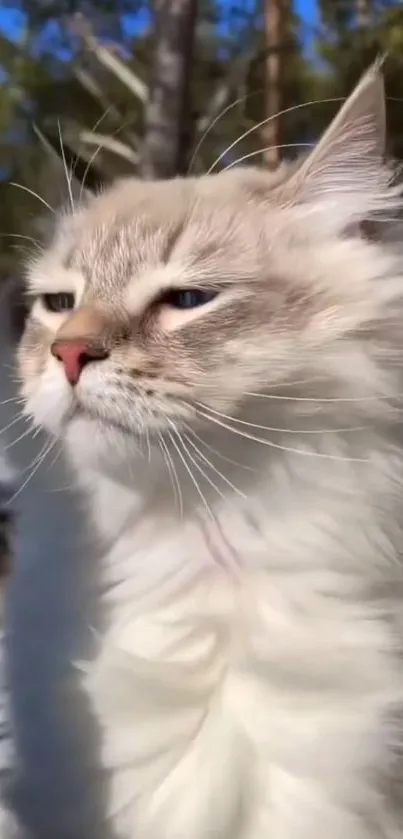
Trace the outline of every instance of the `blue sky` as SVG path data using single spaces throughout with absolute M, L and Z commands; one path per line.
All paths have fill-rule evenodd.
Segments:
M 19 12 L 10 8 L 6 9 L 0 7 L 0 30 L 9 37 L 17 40 L 21 32 L 23 25 L 23 15 Z M 315 23 L 316 17 L 316 0 L 294 0 L 295 9 L 301 16 L 308 25 Z
M 317 19 L 317 5 L 316 0 L 295 0 L 295 8 L 298 14 L 308 23 L 314 24 Z

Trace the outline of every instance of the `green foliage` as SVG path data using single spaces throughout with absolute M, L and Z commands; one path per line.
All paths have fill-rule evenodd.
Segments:
M 39 199 L 28 191 L 9 185 L 13 180 L 50 201 L 54 185 L 47 156 L 32 127 L 35 122 L 57 145 L 59 132 L 71 152 L 105 179 L 140 172 L 153 51 L 156 43 L 154 21 L 158 0 L 47 0 L 22 0 L 11 5 L 26 14 L 26 28 L 17 44 L 0 33 L 0 67 L 5 75 L 0 82 L 0 193 L 0 275 L 19 269 L 19 261 L 30 242 L 17 236 L 31 236 L 32 224 L 44 208 Z M 345 96 L 369 62 L 380 52 L 389 51 L 386 73 L 390 105 L 389 113 L 393 151 L 403 160 L 403 4 L 382 0 L 319 0 L 320 20 L 317 31 L 308 33 L 290 7 L 285 42 L 279 46 L 285 57 L 280 83 L 282 108 L 290 111 L 281 118 L 281 142 L 288 157 L 316 139 L 337 106 L 317 101 Z M 190 144 L 186 154 L 192 172 L 206 171 L 229 146 L 231 150 L 221 158 L 224 164 L 233 164 L 238 157 L 255 164 L 261 163 L 262 133 L 256 126 L 266 118 L 267 53 L 262 0 L 241 0 L 223 3 L 218 0 L 199 0 L 195 55 L 190 68 L 191 80 Z M 307 34 L 314 35 L 315 54 L 308 56 L 304 48 Z M 361 26 L 363 7 L 368 20 Z M 291 110 L 294 105 L 317 103 Z M 122 15 L 130 16 L 122 26 Z

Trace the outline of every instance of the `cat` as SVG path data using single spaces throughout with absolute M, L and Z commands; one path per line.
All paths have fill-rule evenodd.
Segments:
M 263 839 L 397 839 L 403 836 L 402 712 L 403 708 L 403 450 L 402 430 L 403 356 L 403 264 L 400 243 L 401 190 L 394 166 L 385 159 L 385 100 L 380 62 L 368 70 L 312 152 L 297 165 L 274 174 L 245 166 L 195 178 L 143 183 L 131 177 L 83 200 L 56 217 L 51 242 L 28 264 L 26 282 L 29 310 L 14 361 L 11 333 L 3 354 L 2 413 L 7 460 L 15 485 L 15 565 L 6 599 L 6 649 L 10 682 L 10 735 L 17 755 L 4 796 L 2 839 Z M 3 305 L 2 339 L 7 343 L 7 307 Z

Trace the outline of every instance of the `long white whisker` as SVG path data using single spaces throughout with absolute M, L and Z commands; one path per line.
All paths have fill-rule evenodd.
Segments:
M 58 126 L 58 130 L 59 140 L 62 157 L 63 167 L 67 185 L 71 207 L 73 214 L 75 210 L 72 188 L 72 176 L 68 171 L 65 155 L 64 147 L 63 143 L 60 123 L 59 119 L 57 122 Z
M 88 160 L 87 164 L 85 168 L 81 183 L 79 195 L 79 200 L 81 203 L 82 196 L 85 188 L 85 184 L 88 173 L 91 167 L 99 153 L 103 147 L 101 142 L 96 148 Z M 114 130 L 110 136 L 113 138 L 117 136 L 121 132 L 129 125 L 132 123 L 132 119 L 130 119 Z
M 216 455 L 221 459 L 226 462 L 230 464 L 246 470 L 252 472 L 255 470 L 250 466 L 239 462 L 229 458 L 225 456 L 220 452 L 209 444 L 204 440 L 194 431 L 190 425 L 182 421 L 183 427 L 197 439 L 199 443 L 204 446 L 207 450 Z
M 56 210 L 52 207 L 50 205 L 46 200 L 37 193 L 24 185 L 14 182 L 9 181 L 9 184 L 26 192 L 41 202 L 52 214 L 56 215 Z
M 214 520 L 215 520 L 211 510 L 200 488 L 198 483 L 193 474 L 186 460 L 174 438 L 172 434 L 168 431 L 168 435 L 171 441 L 191 480 L 195 487 L 198 494 L 201 499 L 204 506 L 209 516 Z M 170 425 L 171 425 L 179 443 L 182 444 L 182 441 L 174 424 L 168 419 Z
M 47 445 L 41 457 L 39 458 L 30 472 L 27 478 L 20 486 L 10 499 L 6 502 L 5 507 L 10 506 L 23 491 L 34 476 L 40 467 L 43 463 L 47 455 L 52 449 L 56 442 L 56 437 Z
M 11 428 L 16 424 L 24 420 L 26 421 L 26 419 L 22 413 L 20 412 L 17 416 L 12 419 L 9 423 L 0 430 L 0 435 L 4 433 Z
M 213 120 L 208 126 L 197 143 L 191 158 L 188 169 L 188 174 L 190 174 L 197 155 L 203 143 L 212 130 L 216 125 L 225 115 L 239 104 L 243 103 L 250 97 L 260 94 L 265 88 L 261 88 L 261 89 L 252 91 L 239 97 L 226 106 Z
M 218 476 L 237 494 L 241 497 L 246 500 L 246 495 L 241 491 L 224 475 L 213 465 L 209 459 L 202 454 L 199 449 L 193 442 L 188 435 L 184 435 L 185 438 L 188 444 L 190 444 L 197 454 Z
M 145 429 L 146 446 L 147 452 L 147 461 L 149 465 L 151 461 L 151 452 L 150 435 L 148 426 L 146 426 Z
M 79 196 L 79 200 L 81 203 L 83 193 L 85 188 L 85 184 L 87 176 L 92 164 L 100 151 L 102 147 L 101 143 L 95 150 L 89 159 L 85 168 L 83 176 L 81 182 Z
M 257 398 L 295 402 L 322 403 L 358 403 L 376 401 L 387 401 L 391 399 L 395 399 L 396 395 L 378 395 L 362 397 L 299 397 L 275 394 L 267 394 L 255 392 L 244 392 L 243 395 Z
M 113 108 L 113 104 L 109 104 L 103 113 L 96 121 L 90 129 L 91 133 L 96 132 L 99 127 L 110 112 Z M 77 152 L 72 171 L 72 175 L 74 175 L 79 157 L 79 152 Z
M 11 403 L 22 404 L 24 401 L 23 397 L 19 396 L 13 396 L 1 401 L 0 402 L 0 406 L 6 405 Z
M 55 455 L 54 456 L 48 464 L 47 466 L 47 470 L 49 471 L 60 456 L 63 450 L 61 443 L 60 443 Z
M 31 470 L 33 466 L 35 466 L 41 457 L 48 443 L 48 441 L 46 441 L 44 445 L 41 448 L 38 454 L 33 458 L 29 464 L 20 471 L 19 472 L 19 477 L 23 475 Z
M 200 465 L 195 459 L 187 447 L 185 443 L 182 434 L 180 437 L 183 449 L 190 461 L 204 478 L 207 482 L 217 493 L 222 499 L 226 499 L 224 494 L 209 477 Z
M 28 466 L 24 468 L 20 474 L 24 474 L 32 468 L 32 466 L 36 465 L 41 458 L 50 441 L 51 437 L 47 437 L 40 450 Z M 39 433 L 40 429 L 41 428 L 37 428 L 35 434 Z
M 288 148 L 297 148 L 308 147 L 312 148 L 314 144 L 312 143 L 289 143 L 275 146 L 271 146 L 258 149 L 244 155 L 227 165 L 222 171 L 225 172 L 246 160 L 269 151 L 276 149 L 278 150 Z
M 167 445 L 161 433 L 158 431 L 158 438 L 165 462 L 170 476 L 176 504 L 178 505 L 181 518 L 183 515 L 183 499 L 179 480 L 175 466 Z
M 0 238 L 6 238 L 6 237 L 22 239 L 30 242 L 35 245 L 38 250 L 42 252 L 43 249 L 38 241 L 31 236 L 23 234 L 15 233 L 11 233 L 5 232 L 0 234 Z
M 19 442 L 31 434 L 35 437 L 35 428 L 32 422 L 27 430 L 23 432 L 14 440 L 7 444 L 3 450 L 5 452 L 9 450 L 15 446 Z M 36 429 L 36 433 L 38 433 L 38 429 Z
M 210 174 L 225 156 L 239 143 L 252 133 L 275 119 L 279 117 L 300 109 L 315 105 L 324 104 L 334 102 L 342 101 L 341 96 L 336 98 L 332 98 L 321 100 L 314 100 L 310 102 L 297 104 L 268 117 L 250 128 L 234 141 L 223 151 L 212 165 L 206 174 Z
M 244 426 L 270 432 L 275 432 L 287 434 L 312 434 L 343 433 L 349 431 L 361 431 L 366 430 L 367 426 L 344 427 L 340 428 L 310 429 L 291 429 L 276 427 L 272 427 L 254 423 L 234 417 L 218 411 L 200 402 L 195 402 L 193 403 L 219 417 Z
M 218 419 L 195 407 L 196 412 L 201 416 L 215 424 L 239 436 L 252 441 L 269 447 L 278 450 L 303 456 L 314 457 L 335 461 L 350 462 L 368 462 L 368 458 L 353 458 L 345 457 L 307 450 L 303 450 L 295 448 L 282 446 L 269 440 L 260 438 L 238 429 L 231 426 L 227 423 L 225 423 Z

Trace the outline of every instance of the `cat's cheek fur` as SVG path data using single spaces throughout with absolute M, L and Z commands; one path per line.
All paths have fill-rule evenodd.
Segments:
M 56 362 L 52 358 L 49 365 L 40 375 L 39 381 L 30 393 L 26 395 L 25 408 L 26 415 L 32 418 L 37 426 L 40 426 L 56 436 L 60 436 L 64 424 L 68 416 L 72 403 L 72 392 L 61 370 L 55 368 Z

